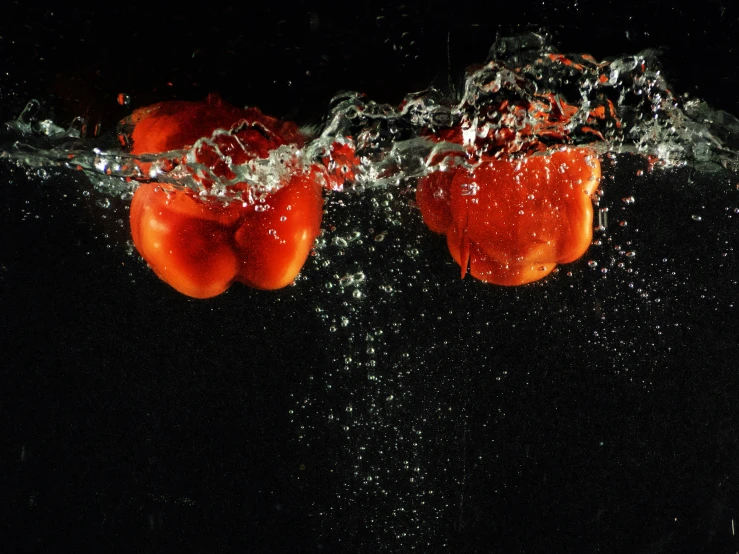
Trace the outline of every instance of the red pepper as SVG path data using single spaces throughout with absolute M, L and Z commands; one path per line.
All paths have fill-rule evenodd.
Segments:
M 270 150 L 284 144 L 296 144 L 300 146 L 304 143 L 304 139 L 295 123 L 282 121 L 264 114 L 256 108 L 238 108 L 227 103 L 214 93 L 201 102 L 181 101 L 163 102 L 135 110 L 123 123 L 134 126 L 130 136 L 132 154 L 137 155 L 149 153 L 157 154 L 169 151 L 192 147 L 198 139 L 211 136 L 216 129 L 228 129 L 240 122 L 243 127 L 238 136 L 246 150 L 242 158 L 233 161 L 240 164 L 249 159 L 266 157 Z
M 550 273 L 558 264 L 575 261 L 585 253 L 592 240 L 593 212 L 591 197 L 597 189 L 600 177 L 600 165 L 594 152 L 587 148 L 575 148 L 517 158 L 483 156 L 476 167 L 469 169 L 460 165 L 446 172 L 435 172 L 420 180 L 416 198 L 425 223 L 432 231 L 446 235 L 448 247 L 452 256 L 461 267 L 462 278 L 468 271 L 474 277 L 483 281 L 501 285 L 521 285 L 541 279 Z
M 301 270 L 320 231 L 323 204 L 321 187 L 312 176 L 299 174 L 263 201 L 245 205 L 240 202 L 224 205 L 221 201 L 199 197 L 193 192 L 155 183 L 142 184 L 137 190 L 132 201 L 130 217 L 133 240 L 138 251 L 160 278 L 180 292 L 195 298 L 207 298 L 223 293 L 234 280 L 259 289 L 275 289 L 290 285 Z
M 200 195 L 189 189 L 154 183 L 143 183 L 135 192 L 130 211 L 130 221 L 133 240 L 138 251 L 160 278 L 182 293 L 197 298 L 212 297 L 225 291 L 234 280 L 259 289 L 278 289 L 293 282 L 306 260 L 320 229 L 322 214 L 322 183 L 329 182 L 323 166 L 303 167 L 296 163 L 286 169 L 279 188 L 269 194 L 256 194 L 251 185 L 239 182 L 229 188 L 227 200 Z M 134 126 L 130 136 L 132 154 L 159 153 L 192 147 L 199 138 L 211 136 L 216 129 L 232 130 L 215 136 L 210 144 L 205 144 L 196 150 L 196 162 L 208 166 L 215 177 L 234 178 L 233 166 L 268 156 L 271 150 L 286 144 L 303 145 L 304 139 L 294 124 L 266 116 L 254 108 L 242 110 L 229 105 L 216 96 L 211 96 L 204 102 L 165 102 L 137 110 L 125 123 Z M 200 181 L 206 191 L 213 185 L 206 177 Z
M 237 182 L 236 167 L 267 156 L 276 148 L 290 144 L 302 147 L 305 141 L 295 125 L 266 116 L 254 108 L 240 110 L 211 95 L 205 102 L 166 102 L 138 110 L 125 123 L 134 126 L 130 134 L 133 155 L 189 149 L 202 137 L 208 138 L 193 151 L 198 165 L 209 167 L 210 175 L 189 170 L 207 193 L 218 178 L 227 180 L 228 202 L 171 185 L 148 183 L 137 188 L 131 207 L 131 225 L 134 245 L 160 278 L 187 295 L 204 299 L 224 292 L 234 280 L 259 289 L 276 289 L 290 284 L 299 273 L 321 228 L 323 186 L 338 191 L 345 178 L 352 178 L 358 161 L 350 144 L 334 143 L 320 161 L 309 166 L 290 162 L 281 167 L 281 182 L 274 192 L 255 191 L 252 185 Z M 431 230 L 446 235 L 450 252 L 463 271 L 481 280 L 502 285 L 519 285 L 542 279 L 560 263 L 572 262 L 584 254 L 592 240 L 593 210 L 591 200 L 600 180 L 600 166 L 593 149 L 572 148 L 519 157 L 483 155 L 468 166 L 459 164 L 444 172 L 434 172 L 419 181 L 416 198 L 425 222 Z

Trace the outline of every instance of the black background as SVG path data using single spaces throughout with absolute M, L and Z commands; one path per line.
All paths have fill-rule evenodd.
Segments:
M 373 208 L 371 197 L 385 202 L 387 191 L 328 199 L 325 242 L 294 287 L 268 294 L 237 285 L 216 300 L 194 301 L 174 293 L 128 251 L 125 201 L 102 209 L 83 175 L 56 169 L 31 169 L 4 162 L 0 253 L 0 537 L 3 551 L 480 552 L 736 552 L 739 545 L 731 527 L 739 518 L 739 405 L 738 239 L 739 177 L 723 172 L 708 174 L 688 169 L 649 172 L 642 160 L 624 157 L 604 163 L 603 204 L 612 217 L 602 245 L 542 283 L 510 290 L 459 279 L 442 240 L 426 233 L 405 189 L 393 190 L 388 210 Z M 460 82 L 466 66 L 483 61 L 496 38 L 529 30 L 547 31 L 564 52 L 588 52 L 599 58 L 661 47 L 664 70 L 675 91 L 705 98 L 713 106 L 739 115 L 738 12 L 729 3 L 605 2 L 387 4 L 374 2 L 237 5 L 204 3 L 197 9 L 125 3 L 41 9 L 10 1 L 0 22 L 0 116 L 8 121 L 33 97 L 42 101 L 42 112 L 61 124 L 85 113 L 106 133 L 134 107 L 170 98 L 201 99 L 209 92 L 305 124 L 320 123 L 333 93 L 357 89 L 374 99 L 397 104 L 410 91 Z M 368 278 L 358 287 L 340 288 L 337 277 L 362 270 Z M 355 231 L 362 237 L 345 247 L 334 243 Z M 116 104 L 118 93 L 131 95 L 130 107 Z

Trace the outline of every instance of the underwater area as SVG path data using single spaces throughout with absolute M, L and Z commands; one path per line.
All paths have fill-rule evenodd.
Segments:
M 670 3 L 562 2 L 510 4 L 386 3 L 208 6 L 195 11 L 133 4 L 38 10 L 14 1 L 0 24 L 0 172 L 3 180 L 0 262 L 0 427 L 2 437 L 0 545 L 10 553 L 73 550 L 260 552 L 472 552 L 731 553 L 739 551 L 739 193 L 739 10 L 718 0 L 685 8 Z M 332 140 L 351 144 L 361 161 L 343 184 L 325 189 L 321 230 L 295 283 L 277 290 L 258 290 L 239 283 L 208 299 L 189 298 L 159 279 L 136 250 L 128 223 L 133 193 L 146 180 L 202 192 L 202 174 L 172 169 L 172 156 L 131 156 L 125 141 L 135 110 L 171 100 L 204 102 L 209 94 L 301 126 L 306 148 L 287 146 L 263 164 L 231 165 L 237 179 L 215 172 L 207 194 L 228 196 L 232 180 L 255 180 L 268 189 L 288 158 L 315 164 Z M 561 144 L 591 149 L 602 174 L 593 201 L 593 239 L 583 256 L 526 285 L 500 286 L 461 274 L 444 236 L 430 231 L 415 194 L 421 180 L 462 166 L 439 158 L 466 148 L 478 155 L 545 153 Z M 177 154 L 197 166 L 198 147 Z M 522 114 L 508 106 L 541 106 Z M 198 146 L 216 144 L 217 133 Z

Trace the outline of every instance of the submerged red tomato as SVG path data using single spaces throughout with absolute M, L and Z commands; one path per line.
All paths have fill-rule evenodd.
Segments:
M 322 216 L 322 185 L 327 179 L 320 167 L 303 168 L 298 162 L 283 170 L 282 182 L 276 192 L 255 194 L 255 186 L 239 182 L 228 188 L 228 201 L 198 195 L 193 190 L 155 183 L 142 184 L 135 192 L 130 213 L 132 237 L 137 250 L 162 280 L 184 294 L 198 298 L 212 297 L 225 291 L 234 280 L 259 289 L 276 289 L 289 285 L 300 271 L 319 233 Z M 133 154 L 154 153 L 189 148 L 201 137 L 210 138 L 216 129 L 226 129 L 195 153 L 199 164 L 209 167 L 214 177 L 234 179 L 233 166 L 268 156 L 270 150 L 286 144 L 303 144 L 303 139 L 295 125 L 265 116 L 255 109 L 242 110 L 229 105 L 214 95 L 204 102 L 166 102 L 137 110 L 126 123 L 134 125 L 130 137 Z M 211 180 L 194 175 L 207 191 L 212 185 Z
M 597 189 L 600 177 L 600 166 L 594 151 L 586 148 L 576 148 L 534 155 L 517 159 L 484 157 L 476 167 L 469 169 L 459 166 L 445 173 L 436 172 L 420 180 L 417 191 L 417 201 L 425 223 L 433 231 L 446 235 L 449 251 L 461 268 L 463 277 L 467 272 L 483 281 L 501 285 L 519 285 L 533 282 L 546 276 L 560 263 L 572 262 L 584 255 L 592 239 L 593 213 L 591 197 Z

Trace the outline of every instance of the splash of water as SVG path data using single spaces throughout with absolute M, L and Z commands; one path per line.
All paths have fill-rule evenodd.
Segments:
M 217 136 L 234 130 L 218 130 L 197 142 L 190 151 L 177 151 L 156 155 L 132 156 L 122 149 L 111 132 L 100 138 L 84 138 L 84 120 L 78 117 L 67 128 L 39 116 L 41 104 L 33 99 L 16 119 L 6 123 L 0 144 L 0 157 L 28 166 L 56 165 L 84 170 L 98 190 L 114 195 L 130 195 L 137 181 L 152 179 L 201 190 L 202 184 L 192 178 L 192 167 L 217 184 L 211 191 L 222 196 L 234 181 L 257 183 L 269 190 L 279 186 L 280 169 L 287 159 L 297 159 L 307 165 L 325 156 L 334 141 L 350 144 L 360 161 L 345 184 L 349 188 L 386 187 L 410 177 L 427 175 L 433 160 L 434 170 L 445 169 L 444 159 L 466 155 L 527 154 L 558 145 L 589 145 L 599 152 L 636 152 L 667 168 L 689 164 L 702 168 L 719 167 L 739 169 L 739 120 L 730 114 L 714 109 L 701 100 L 676 95 L 662 75 L 656 51 L 650 50 L 608 61 L 598 61 L 586 54 L 563 55 L 537 33 L 499 39 L 491 48 L 487 63 L 470 69 L 458 98 L 433 89 L 407 95 L 399 107 L 378 103 L 354 91 L 335 96 L 324 124 L 301 151 L 290 146 L 277 149 L 269 158 L 238 166 L 229 164 L 234 171 L 231 180 L 214 174 L 211 168 L 197 163 L 195 153 L 204 146 L 213 148 L 223 163 L 231 160 L 217 148 Z M 141 161 L 151 168 L 148 174 L 141 173 Z M 125 136 L 126 122 L 117 130 Z
M 209 146 L 227 163 L 229 158 L 217 148 L 220 136 L 232 130 L 219 130 L 187 150 L 135 157 L 128 154 L 116 139 L 125 128 L 94 138 L 86 137 L 82 118 L 65 127 L 43 118 L 41 103 L 34 101 L 0 133 L 0 157 L 31 167 L 53 165 L 82 169 L 100 193 L 127 198 L 139 181 L 151 179 L 201 190 L 189 167 L 195 167 L 217 183 L 211 191 L 225 192 L 232 180 L 252 181 L 268 188 L 277 186 L 280 164 L 294 158 L 308 165 L 323 158 L 336 140 L 351 145 L 360 161 L 343 188 L 362 192 L 344 205 L 342 195 L 332 195 L 326 206 L 325 226 L 332 230 L 318 239 L 313 270 L 303 278 L 316 282 L 315 311 L 328 330 L 330 359 L 324 372 L 297 399 L 291 415 L 304 453 L 322 436 L 342 437 L 329 474 L 336 483 L 326 494 L 332 497 L 313 514 L 330 533 L 345 536 L 361 531 L 344 529 L 347 520 L 339 513 L 361 506 L 361 528 L 413 550 L 420 537 L 432 537 L 436 531 L 427 523 L 445 519 L 455 510 L 449 491 L 465 490 L 467 424 L 475 417 L 464 412 L 467 387 L 474 387 L 476 369 L 465 364 L 465 354 L 478 348 L 478 340 L 491 341 L 483 322 L 437 343 L 430 340 L 416 347 L 406 338 L 422 324 L 430 327 L 432 336 L 444 336 L 432 326 L 470 317 L 474 294 L 451 307 L 440 323 L 441 311 L 397 309 L 415 291 L 424 294 L 425 305 L 444 304 L 443 282 L 419 260 L 419 237 L 429 233 L 410 212 L 401 183 L 482 155 L 528 155 L 556 145 L 590 145 L 609 160 L 613 153 L 639 153 L 665 169 L 683 166 L 739 168 L 739 120 L 700 101 L 674 94 L 662 76 L 655 50 L 602 62 L 584 54 L 562 55 L 538 35 L 525 35 L 496 41 L 486 63 L 470 69 L 459 96 L 432 89 L 408 95 L 399 106 L 378 103 L 355 91 L 336 96 L 323 124 L 309 133 L 312 138 L 304 148 L 287 147 L 274 151 L 270 158 L 232 168 L 235 178 L 226 179 L 196 161 L 197 150 Z M 611 203 L 611 225 L 619 231 L 606 254 L 608 207 L 600 205 L 593 257 L 583 270 L 606 277 L 606 270 L 622 277 L 623 295 L 589 297 L 603 315 L 632 293 L 644 301 L 631 312 L 637 325 L 660 307 L 659 293 L 677 285 L 669 260 L 652 271 L 658 278 L 640 275 L 630 267 L 635 252 L 623 214 L 635 199 L 628 195 Z M 629 358 L 616 330 L 603 321 L 594 323 L 592 341 L 613 349 L 614 363 L 645 362 L 657 347 L 643 344 L 661 325 L 646 325 L 629 349 L 642 354 Z M 450 391 L 451 404 L 462 410 L 438 412 L 433 399 L 427 411 L 412 411 L 424 394 L 436 393 L 436 389 Z M 539 310 L 531 318 L 545 321 L 540 328 L 525 320 L 512 325 L 540 329 L 580 315 Z M 511 293 L 506 299 L 499 294 L 487 304 L 514 306 L 520 301 Z M 448 359 L 453 372 L 435 371 L 433 356 Z M 559 292 L 536 288 L 544 304 Z M 458 507 L 461 527 L 463 511 L 463 495 Z M 141 161 L 152 169 L 143 174 Z M 438 440 L 433 429 L 445 431 Z M 495 379 L 506 379 L 506 368 Z

